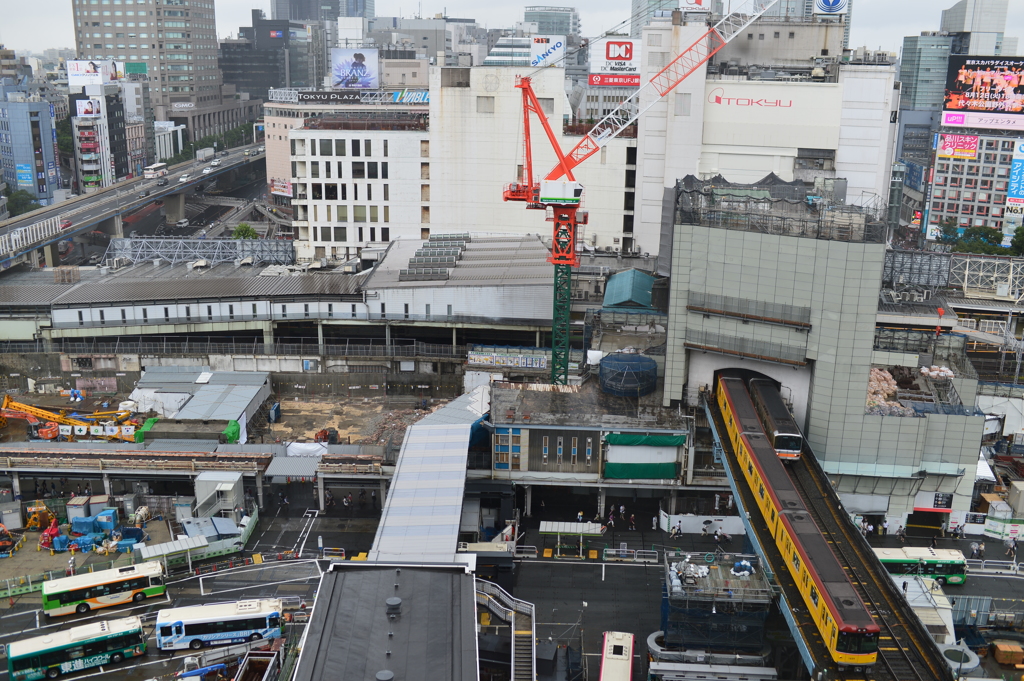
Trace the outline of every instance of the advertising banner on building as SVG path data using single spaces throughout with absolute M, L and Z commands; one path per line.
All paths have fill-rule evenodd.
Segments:
M 841 118 L 843 106 L 841 85 L 822 82 L 809 89 L 806 84 L 765 81 L 709 81 L 705 83 L 703 140 L 705 145 L 740 146 L 762 147 L 765 139 L 772 140 L 772 146 L 811 149 L 837 149 L 839 145 L 839 127 L 833 122 Z
M 814 13 L 828 15 L 840 15 L 849 13 L 849 0 L 814 0 Z
M 289 197 L 292 197 L 292 184 L 286 180 L 278 179 L 270 179 L 270 191 L 272 194 Z
M 942 124 L 949 126 L 1019 130 L 1024 130 L 1024 102 L 1020 93 L 1024 84 L 1024 58 L 1002 57 L 981 57 L 969 55 L 949 55 Z
M 977 158 L 979 142 L 979 137 L 968 135 L 941 134 L 938 145 L 937 154 L 940 158 L 971 159 L 972 160 Z
M 125 62 L 112 61 L 67 60 L 66 65 L 68 74 L 69 86 L 97 85 L 125 79 Z
M 590 49 L 590 69 L 589 84 L 597 86 L 640 86 L 641 41 L 616 38 L 607 38 L 592 42 Z
M 1017 139 L 1015 142 L 1009 181 L 1007 191 L 1007 205 L 1024 206 L 1024 139 Z
M 551 66 L 564 66 L 564 60 L 566 48 L 566 36 L 546 35 L 534 35 L 531 40 L 531 66 L 539 68 Z
M 900 162 L 904 164 L 906 168 L 904 179 L 904 185 L 918 192 L 924 192 L 924 181 L 925 169 L 922 165 L 912 162 L 906 161 L 901 159 Z
M 91 98 L 92 99 L 76 100 L 76 117 L 100 117 L 103 115 L 102 108 L 102 100 Z
M 322 91 L 296 92 L 297 97 L 296 100 L 300 103 L 312 103 L 316 104 L 333 103 L 358 103 L 362 100 L 360 91 L 343 90 L 338 91 Z
M 34 185 L 32 168 L 31 164 L 16 164 L 16 170 L 17 184 L 20 186 L 26 186 L 31 187 Z
M 331 53 L 332 66 L 331 70 L 332 76 L 331 81 L 333 87 L 344 89 L 377 89 L 379 85 L 379 53 L 377 49 L 366 49 L 332 48 Z

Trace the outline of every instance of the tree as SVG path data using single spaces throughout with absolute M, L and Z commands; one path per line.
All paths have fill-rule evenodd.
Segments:
M 241 222 L 236 227 L 232 233 L 232 238 L 237 239 L 259 239 L 259 234 L 249 223 Z
M 74 159 L 74 142 L 70 116 L 57 122 L 56 126 L 58 146 L 59 151 L 62 157 L 70 159 Z
M 1016 229 L 1012 238 L 1010 249 L 1013 254 L 1019 256 L 1024 255 L 1024 224 Z
M 937 241 L 943 244 L 952 245 L 960 240 L 958 225 L 956 217 L 948 217 L 940 222 L 940 233 Z
M 35 201 L 35 196 L 24 190 L 19 190 L 8 192 L 8 209 L 11 217 L 13 217 L 39 209 L 41 205 Z

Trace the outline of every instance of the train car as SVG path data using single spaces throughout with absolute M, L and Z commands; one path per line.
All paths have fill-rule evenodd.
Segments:
M 840 668 L 872 666 L 876 661 L 880 627 L 872 619 L 821 533 L 811 518 L 800 496 L 770 441 L 760 428 L 757 414 L 743 381 L 732 378 L 720 378 L 716 393 L 716 400 L 721 410 L 729 440 L 732 444 L 743 476 L 786 564 L 792 575 L 806 607 L 832 658 Z
M 803 445 L 803 437 L 796 422 L 772 381 L 764 379 L 752 379 L 749 383 L 749 393 L 764 431 L 781 459 L 792 460 L 800 458 Z
M 624 632 L 606 631 L 603 635 L 603 645 L 599 677 L 599 681 L 631 681 L 633 677 L 632 673 L 633 667 L 634 634 Z

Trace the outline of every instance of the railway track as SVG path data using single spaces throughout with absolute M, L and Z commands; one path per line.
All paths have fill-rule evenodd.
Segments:
M 892 583 L 890 577 L 877 562 L 870 548 L 839 506 L 834 491 L 825 487 L 822 482 L 823 476 L 812 471 L 816 465 L 807 461 L 811 453 L 805 451 L 805 457 L 789 464 L 789 472 L 817 526 L 831 545 L 836 556 L 868 610 L 881 628 L 877 664 L 868 672 L 849 672 L 838 677 L 849 679 L 870 679 L 874 681 L 939 681 L 952 678 L 952 671 Z

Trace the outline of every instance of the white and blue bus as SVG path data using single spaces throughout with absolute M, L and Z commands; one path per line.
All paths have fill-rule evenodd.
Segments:
M 155 630 L 157 647 L 162 650 L 192 649 L 197 650 L 206 646 L 276 638 L 282 637 L 284 628 L 282 601 L 278 599 L 262 599 L 162 610 L 158 613 Z

